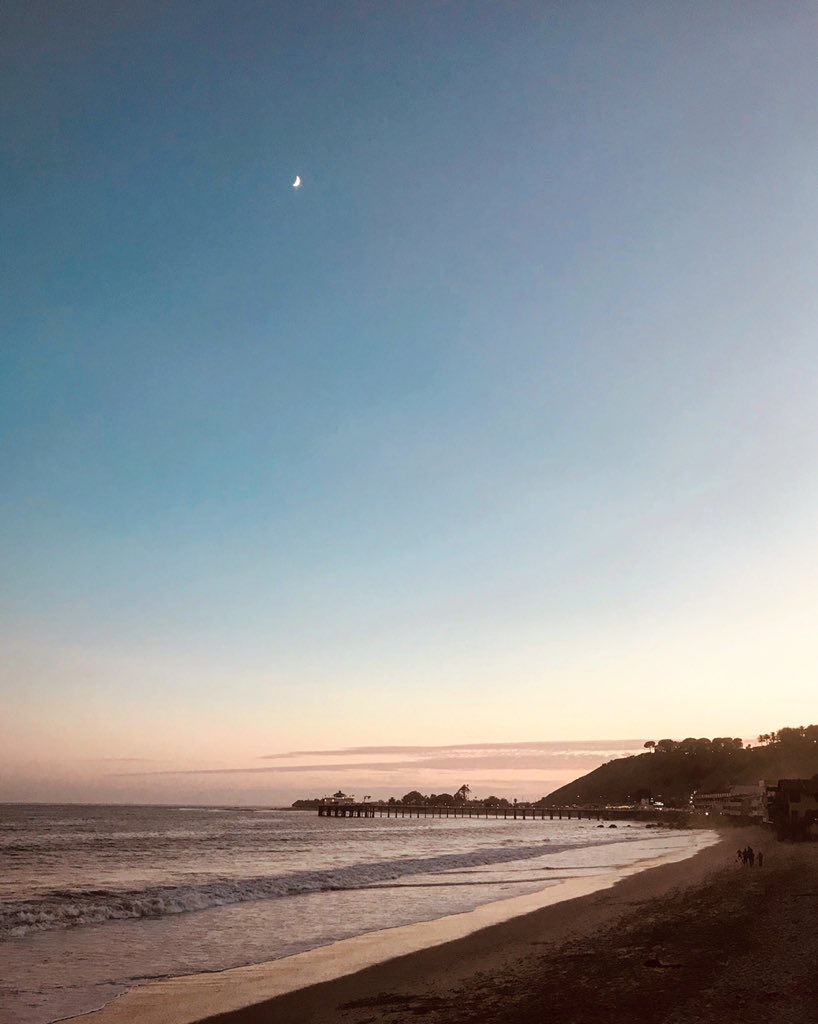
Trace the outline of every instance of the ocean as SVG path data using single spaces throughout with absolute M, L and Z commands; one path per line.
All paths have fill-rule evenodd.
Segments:
M 620 822 L 616 830 L 586 821 L 402 818 L 347 819 L 319 818 L 315 812 L 242 808 L 0 805 L 0 1024 L 46 1024 L 96 1008 L 142 982 L 275 960 L 371 931 L 440 918 L 584 877 L 695 852 L 701 834 Z

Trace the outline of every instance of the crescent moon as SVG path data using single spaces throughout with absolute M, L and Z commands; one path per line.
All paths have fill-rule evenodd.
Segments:
M 294 181 L 292 186 L 293 188 L 297 188 L 301 187 L 301 179 L 299 175 L 297 175 Z

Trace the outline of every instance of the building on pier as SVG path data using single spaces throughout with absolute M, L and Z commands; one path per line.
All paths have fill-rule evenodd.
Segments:
M 352 806 L 355 802 L 354 795 L 348 795 L 339 790 L 331 796 L 326 796 L 321 799 L 321 803 L 326 806 Z

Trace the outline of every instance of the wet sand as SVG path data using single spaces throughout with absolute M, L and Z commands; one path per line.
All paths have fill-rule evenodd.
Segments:
M 406 1021 L 434 1024 L 531 1024 L 552 1019 L 563 1024 L 611 1024 L 629 1020 L 647 1024 L 708 1024 L 712 1022 L 818 1022 L 818 844 L 780 845 L 764 829 L 728 830 L 723 841 L 686 860 L 645 870 L 607 888 L 506 920 L 451 941 L 421 949 L 354 971 L 354 959 L 337 963 L 351 948 L 312 951 L 326 966 L 329 979 L 280 995 L 274 979 L 275 965 L 264 965 L 137 988 L 101 1011 L 81 1018 L 83 1024 L 183 1024 L 194 1020 L 236 1024 L 396 1024 Z M 744 868 L 736 863 L 736 849 L 748 843 L 766 852 L 764 868 Z M 362 937 L 363 964 L 378 958 L 378 936 Z M 297 959 L 309 967 L 311 953 L 277 964 L 291 972 Z M 304 980 L 317 977 L 314 970 L 303 973 Z M 331 977 L 352 966 L 354 973 Z

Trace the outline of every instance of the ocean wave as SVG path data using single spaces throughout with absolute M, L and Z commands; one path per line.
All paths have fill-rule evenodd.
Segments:
M 504 846 L 463 853 L 355 864 L 343 868 L 234 879 L 219 879 L 188 885 L 160 885 L 131 890 L 96 889 L 51 891 L 34 900 L 0 903 L 0 939 L 18 937 L 32 931 L 52 930 L 131 919 L 154 918 L 257 900 L 277 898 L 315 892 L 359 889 L 417 874 L 433 874 L 532 858 L 573 848 L 575 844 L 555 845 L 541 843 L 513 848 Z

